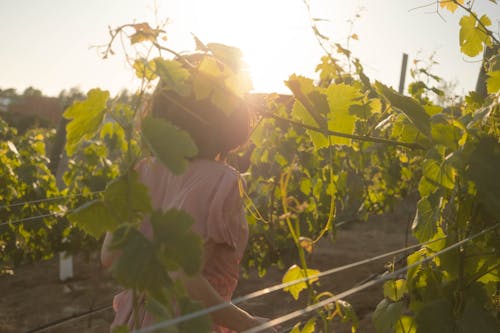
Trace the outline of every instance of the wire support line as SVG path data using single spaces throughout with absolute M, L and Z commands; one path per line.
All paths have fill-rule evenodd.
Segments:
M 0 209 L 12 208 L 13 207 L 22 206 L 28 204 L 32 204 L 46 202 L 54 201 L 72 197 L 76 197 L 86 195 L 86 193 L 81 192 L 83 193 L 72 194 L 64 196 L 60 196 L 56 197 L 39 199 L 22 202 L 12 203 L 14 204 L 2 205 L 1 204 Z M 102 191 L 94 191 L 87 194 L 89 195 L 93 195 L 98 194 L 104 192 L 104 190 L 100 190 Z
M 303 315 L 346 297 L 383 282 L 396 277 L 410 269 L 429 261 L 442 254 L 450 251 L 490 231 L 491 231 L 500 226 L 500 223 L 497 224 L 463 240 L 453 244 L 433 254 L 428 256 L 421 260 L 402 268 L 356 287 L 354 287 L 324 300 L 299 310 L 297 310 L 283 316 L 274 319 L 248 330 L 241 332 L 244 333 L 257 333 L 263 330 L 277 325 Z
M 70 212 L 70 211 L 66 212 L 54 212 L 49 214 L 45 214 L 41 215 L 33 216 L 17 220 L 11 221 L 7 221 L 0 223 L 0 226 L 6 225 L 15 224 L 21 223 L 38 219 L 43 218 L 55 216 L 61 216 Z
M 336 273 L 372 262 L 401 253 L 445 239 L 446 237 L 426 242 L 422 244 L 417 244 L 381 254 L 373 257 L 349 264 L 333 268 L 332 269 L 289 282 L 279 284 L 256 291 L 240 297 L 235 298 L 229 302 L 222 303 L 166 321 L 162 322 L 134 331 L 134 333 L 144 333 L 153 332 L 158 329 L 169 327 L 198 317 L 203 316 L 227 307 L 233 305 L 239 304 L 258 297 L 301 283 Z
M 45 331 L 48 329 L 54 328 L 68 323 L 77 320 L 102 312 L 113 309 L 111 305 L 104 305 L 106 306 L 101 306 L 95 309 L 93 309 L 77 314 L 54 321 L 30 330 L 24 333 L 35 333 Z

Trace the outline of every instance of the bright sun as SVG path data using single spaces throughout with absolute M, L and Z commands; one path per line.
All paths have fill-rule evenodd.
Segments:
M 219 42 L 238 47 L 242 50 L 252 78 L 254 90 L 260 92 L 283 92 L 288 91 L 283 82 L 293 72 L 303 72 L 310 71 L 313 65 L 308 68 L 307 62 L 313 64 L 318 62 L 317 52 L 312 56 L 312 52 L 317 51 L 317 47 L 312 36 L 306 9 L 302 1 L 276 0 L 271 1 L 267 0 L 241 1 L 220 0 L 216 1 L 197 1 L 194 9 L 193 7 L 195 22 L 191 30 L 205 42 Z M 304 40 L 304 35 L 310 35 L 311 45 L 294 45 L 299 37 Z M 285 59 L 289 57 L 300 60 L 295 63 L 293 68 L 287 68 Z M 290 49 L 295 50 L 290 54 Z

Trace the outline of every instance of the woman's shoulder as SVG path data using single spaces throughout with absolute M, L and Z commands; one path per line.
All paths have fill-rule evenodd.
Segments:
M 235 168 L 225 163 L 218 161 L 206 159 L 195 159 L 190 162 L 182 174 L 174 174 L 171 170 L 155 157 L 145 157 L 136 163 L 135 170 L 139 172 L 142 176 L 153 176 L 155 179 L 164 178 L 159 176 L 170 176 L 167 178 L 184 179 L 197 179 L 203 183 L 217 183 L 222 182 L 237 183 L 241 182 L 241 175 Z
M 187 171 L 185 172 L 190 173 L 199 174 L 207 178 L 218 179 L 222 178 L 228 181 L 239 181 L 241 177 L 240 173 L 236 169 L 229 165 L 225 163 L 213 160 L 205 159 L 194 159 L 190 164 Z

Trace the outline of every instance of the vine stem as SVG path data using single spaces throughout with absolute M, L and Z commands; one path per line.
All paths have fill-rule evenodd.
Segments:
M 300 236 L 300 227 L 298 218 L 295 224 L 295 231 L 288 214 L 288 202 L 287 189 L 289 181 L 291 177 L 292 166 L 295 164 L 295 157 L 294 159 L 286 172 L 281 175 L 280 180 L 280 187 L 282 200 L 283 210 L 286 217 L 286 222 L 298 251 L 301 268 L 306 279 L 305 283 L 306 283 L 309 294 L 309 300 L 312 301 L 314 296 L 313 291 L 311 287 L 311 282 L 309 279 L 307 262 L 305 256 L 304 250 L 300 244 L 299 238 Z
M 425 148 L 418 143 L 414 143 L 404 142 L 376 137 L 359 135 L 351 134 L 328 130 L 323 129 L 296 121 L 272 114 L 268 112 L 261 112 L 261 115 L 265 116 L 290 123 L 290 124 L 305 128 L 306 129 L 322 133 L 329 136 L 334 136 L 346 138 L 363 141 L 379 143 L 395 146 L 400 146 L 412 149 L 416 149 L 425 150 Z
M 474 18 L 479 25 L 484 31 L 493 40 L 496 45 L 500 44 L 500 40 L 497 39 L 494 35 L 491 30 L 490 30 L 481 22 L 476 13 L 471 10 L 472 9 L 462 4 L 456 0 L 452 0 L 452 2 L 456 4 Z

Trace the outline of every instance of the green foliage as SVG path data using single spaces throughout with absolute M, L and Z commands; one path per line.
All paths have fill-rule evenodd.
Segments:
M 66 148 L 67 153 L 70 157 L 74 153 L 77 147 L 82 141 L 91 139 L 96 133 L 100 126 L 105 114 L 107 102 L 109 98 L 109 92 L 98 89 L 92 89 L 87 94 L 87 99 L 84 101 L 76 102 L 64 112 L 64 117 L 68 119 L 73 120 L 67 125 Z
M 188 159 L 195 156 L 198 151 L 196 146 L 187 132 L 177 128 L 164 120 L 151 117 L 147 117 L 142 122 L 142 135 L 148 147 L 159 160 L 169 168 L 173 172 L 180 175 L 188 164 Z
M 292 96 L 269 95 L 262 103 L 262 116 L 251 138 L 255 146 L 245 196 L 249 211 L 250 239 L 248 251 L 243 261 L 246 268 L 256 268 L 262 276 L 270 265 L 290 266 L 282 278 L 285 283 L 320 273 L 307 266 L 307 256 L 314 251 L 315 243 L 326 235 L 334 239 L 336 223 L 387 211 L 408 194 L 419 195 L 411 232 L 420 243 L 436 240 L 407 256 L 408 266 L 499 222 L 499 185 L 495 181 L 500 164 L 498 54 L 486 65 L 488 97 L 473 92 L 462 101 L 446 109 L 435 104 L 429 94 L 443 97 L 445 93 L 416 76 L 420 75 L 436 82 L 442 80 L 425 68 L 418 68 L 407 97 L 379 82 L 372 83 L 350 51 L 338 44 L 332 44 L 337 53 L 324 56 L 318 66 L 319 81 L 293 74 L 286 82 Z M 147 190 L 132 167 L 138 159 L 149 152 L 176 174 L 181 174 L 198 150 L 189 135 L 166 121 L 141 115 L 149 93 L 143 90 L 128 100 L 110 100 L 108 92 L 93 88 L 84 100 L 73 103 L 63 114 L 68 119 L 66 152 L 70 157 L 62 191 L 57 189 L 54 177 L 47 168 L 45 142 L 52 136 L 52 132 L 34 131 L 21 135 L 0 121 L 0 197 L 5 204 L 61 195 L 82 194 L 60 206 L 57 202 L 9 207 L 0 215 L 11 220 L 37 214 L 70 212 L 67 216 L 41 220 L 31 224 L 6 223 L 0 226 L 0 248 L 6 263 L 5 270 L 22 261 L 48 257 L 55 251 L 94 245 L 106 231 L 113 234 L 112 250 L 120 253 L 110 271 L 120 283 L 146 299 L 148 309 L 162 320 L 198 309 L 168 273 L 181 270 L 188 275 L 199 274 L 202 257 L 202 242 L 192 230 L 193 219 L 186 213 L 175 209 L 166 211 L 153 210 Z M 499 265 L 498 231 L 492 231 L 455 249 L 409 269 L 404 278 L 387 281 L 383 287 L 384 297 L 372 315 L 376 332 L 497 332 Z M 243 101 L 251 86 L 238 49 L 217 43 L 204 44 L 195 38 L 199 54 L 195 60 L 175 53 L 175 60 L 137 58 L 132 68 L 143 83 L 160 78 L 163 88 L 186 98 L 209 101 L 228 115 Z M 460 21 L 460 48 L 466 56 L 476 56 L 487 46 L 498 46 L 487 16 L 478 16 L 462 1 L 439 1 L 441 7 L 453 12 L 459 7 L 468 13 Z M 324 332 L 328 330 L 328 322 L 337 317 L 352 324 L 352 330 L 356 329 L 358 319 L 350 303 L 340 300 L 319 310 Z M 164 51 L 158 44 L 163 31 L 143 23 L 121 26 L 112 33 L 133 29 L 129 36 L 131 44 L 143 43 Z M 329 292 L 317 293 L 315 279 L 285 288 L 295 300 L 307 288 L 309 304 L 333 295 Z M 178 327 L 183 332 L 202 332 L 211 329 L 205 318 Z M 319 321 L 313 318 L 302 327 L 299 322 L 291 332 L 314 332 Z M 314 26 L 315 34 L 323 41 L 329 40 Z M 95 200 L 91 193 L 105 188 L 104 193 Z M 178 308 L 172 308 L 171 299 L 176 299 Z M 142 116 L 140 129 L 134 123 Z M 150 225 L 153 233 L 144 232 Z
M 307 269 L 302 269 L 296 265 L 292 265 L 287 271 L 283 277 L 282 282 L 285 283 L 292 282 L 296 280 L 302 279 L 306 277 L 310 277 L 319 274 L 319 270 Z M 317 276 L 316 278 L 312 278 L 307 282 L 300 282 L 288 287 L 285 287 L 284 290 L 290 292 L 294 299 L 298 300 L 300 292 L 308 287 L 308 285 L 318 280 Z
M 477 22 L 475 15 L 471 14 L 461 18 L 460 23 L 460 38 L 459 36 L 461 51 L 466 55 L 472 57 L 479 55 L 481 51 L 482 52 L 484 45 L 491 46 L 492 44 L 491 38 L 488 34 L 485 29 L 491 25 L 491 21 L 487 15 L 481 16 Z

